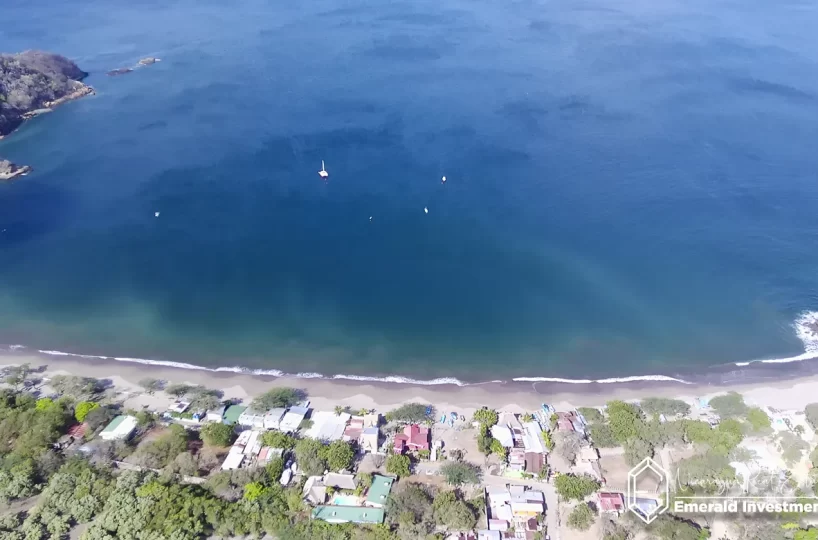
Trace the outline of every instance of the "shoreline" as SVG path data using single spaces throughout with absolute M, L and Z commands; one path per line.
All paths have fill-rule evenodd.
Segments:
M 464 385 L 444 384 L 432 385 L 332 378 L 305 378 L 264 374 L 233 370 L 193 369 L 164 365 L 149 365 L 107 358 L 89 358 L 74 356 L 51 356 L 18 350 L 0 352 L 0 365 L 29 363 L 49 374 L 63 373 L 112 380 L 116 386 L 139 389 L 137 382 L 146 376 L 171 382 L 197 384 L 224 391 L 226 397 L 237 397 L 245 400 L 274 387 L 289 386 L 305 390 L 316 409 L 330 409 L 339 404 L 357 408 L 373 408 L 384 412 L 401 404 L 414 401 L 428 402 L 441 410 L 472 411 L 485 405 L 499 410 L 520 412 L 538 410 L 543 402 L 567 409 L 583 406 L 601 406 L 611 399 L 636 400 L 651 397 L 667 397 L 690 401 L 731 391 L 742 392 L 748 404 L 766 405 L 782 409 L 803 409 L 818 392 L 818 362 L 799 362 L 799 369 L 782 370 L 780 366 L 766 366 L 751 379 L 746 373 L 720 382 L 683 383 L 670 380 L 630 380 L 614 384 L 541 381 L 494 381 Z

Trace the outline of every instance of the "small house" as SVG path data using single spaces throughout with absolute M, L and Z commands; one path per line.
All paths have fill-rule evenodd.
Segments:
M 207 411 L 206 418 L 207 422 L 213 422 L 222 423 L 226 408 L 225 406 L 220 406 L 220 407 L 213 409 Z
M 243 406 L 237 405 L 231 405 L 225 410 L 223 417 L 223 422 L 228 425 L 234 425 L 238 423 L 240 416 L 244 413 L 247 408 Z
M 328 487 L 332 487 L 338 489 L 351 490 L 355 490 L 357 486 L 354 476 L 351 474 L 327 473 L 324 477 L 323 484 Z
M 379 427 L 365 427 L 361 433 L 359 440 L 359 445 L 362 452 L 377 452 L 379 443 Z
M 318 519 L 332 523 L 345 523 L 368 524 L 373 525 L 383 523 L 384 517 L 384 510 L 379 508 L 348 506 L 319 506 L 314 508 L 311 515 L 312 519 Z
M 286 408 L 275 408 L 270 410 L 265 413 L 263 421 L 263 427 L 268 430 L 280 430 L 281 426 L 281 422 L 286 414 Z
M 387 502 L 392 486 L 394 482 L 394 478 L 378 475 L 373 475 L 372 484 L 370 487 L 363 505 L 378 508 L 383 508 Z
M 181 400 L 175 400 L 168 408 L 168 412 L 177 414 L 181 414 L 185 412 L 188 408 L 190 406 L 190 402 Z
M 238 424 L 246 427 L 264 429 L 264 413 L 247 407 L 240 415 L 238 419 Z
M 394 441 L 393 449 L 396 454 L 402 454 L 407 448 L 411 451 L 426 450 L 430 450 L 430 430 L 417 424 L 406 425 L 402 433 L 396 435 Z
M 625 508 L 624 498 L 621 493 L 611 492 L 601 492 L 598 494 L 599 502 L 599 508 L 600 512 L 611 513 L 621 513 Z
M 100 434 L 100 438 L 107 441 L 116 440 L 127 440 L 133 433 L 136 429 L 137 425 L 137 421 L 135 417 L 127 415 L 121 415 L 114 418 L 103 430 Z
M 310 410 L 306 407 L 291 407 L 285 414 L 280 423 L 280 431 L 287 433 L 292 433 L 298 430 L 302 422 Z

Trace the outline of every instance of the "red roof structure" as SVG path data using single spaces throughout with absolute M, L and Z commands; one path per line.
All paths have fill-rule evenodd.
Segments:
M 407 448 L 410 450 L 430 450 L 430 430 L 417 424 L 412 424 L 404 427 L 403 433 L 395 435 L 393 449 L 396 454 L 401 454 Z
M 600 509 L 605 512 L 619 512 L 624 510 L 624 499 L 622 493 L 602 492 L 599 495 Z
M 69 428 L 67 432 L 68 435 L 74 438 L 79 438 L 83 437 L 88 427 L 87 423 L 82 423 L 80 424 L 76 424 Z

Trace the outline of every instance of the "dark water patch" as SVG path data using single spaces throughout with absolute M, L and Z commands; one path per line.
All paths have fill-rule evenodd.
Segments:
M 743 93 L 758 93 L 782 98 L 789 101 L 804 103 L 811 103 L 815 101 L 815 96 L 814 94 L 786 84 L 779 83 L 753 78 L 743 78 L 736 77 L 728 79 L 729 85 L 732 91 Z

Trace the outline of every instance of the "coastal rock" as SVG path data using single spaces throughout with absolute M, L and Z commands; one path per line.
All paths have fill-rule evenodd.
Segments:
M 107 72 L 108 77 L 109 76 L 114 76 L 123 75 L 131 72 L 134 70 L 131 68 L 119 68 Z
M 67 101 L 95 93 L 93 89 L 81 82 L 88 74 L 80 69 L 76 64 L 62 56 L 40 51 L 28 51 L 18 54 L 0 54 L 0 138 L 10 133 L 35 111 L 39 109 L 50 109 Z
M 9 180 L 19 176 L 27 175 L 32 169 L 28 166 L 19 166 L 7 160 L 0 160 L 0 180 Z

